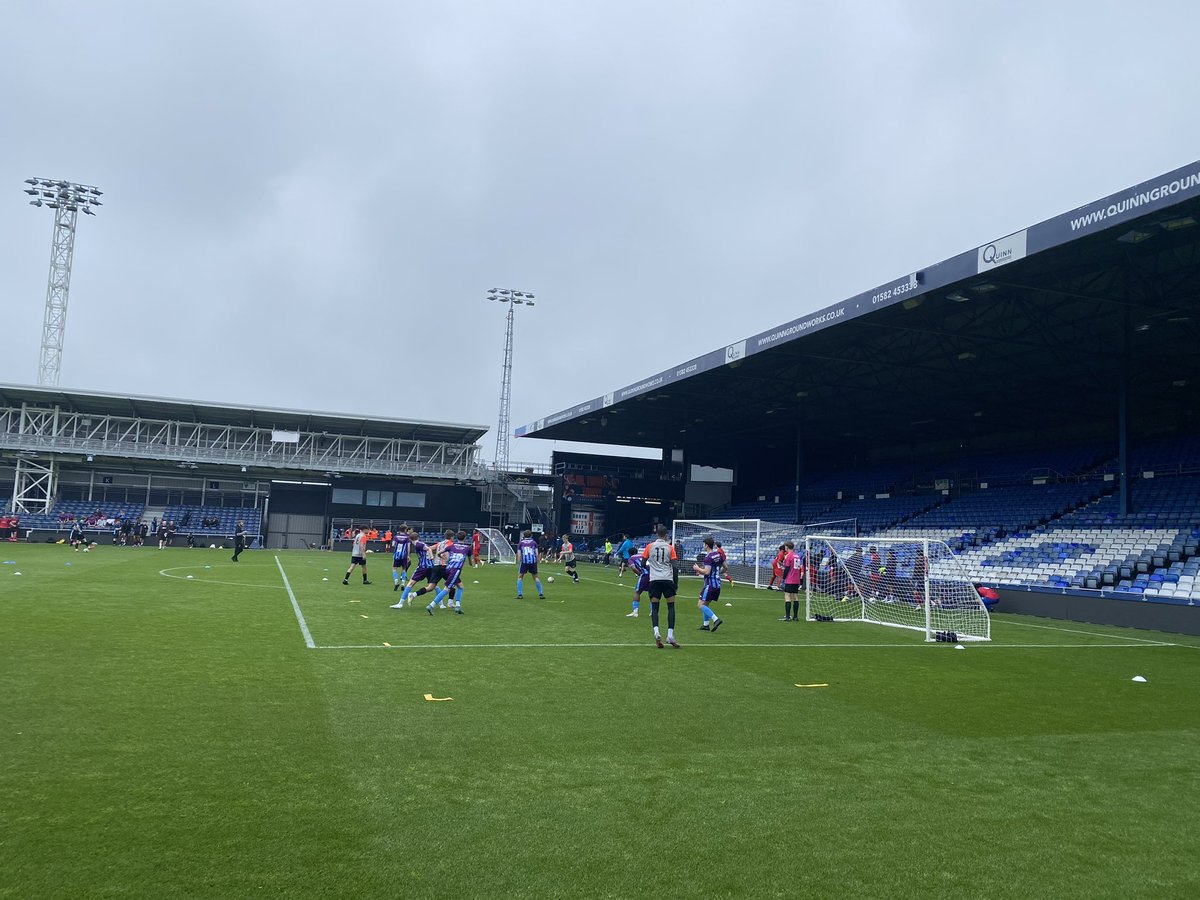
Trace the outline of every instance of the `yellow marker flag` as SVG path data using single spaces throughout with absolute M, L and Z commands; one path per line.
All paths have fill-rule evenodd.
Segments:
M 427 701 L 438 702 L 446 701 L 450 701 L 454 698 L 445 697 L 447 698 L 437 698 L 429 693 L 425 693 L 423 698 Z

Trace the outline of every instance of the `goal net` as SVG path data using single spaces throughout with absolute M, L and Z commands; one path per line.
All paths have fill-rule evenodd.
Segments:
M 730 575 L 737 582 L 759 588 L 766 588 L 771 582 L 773 562 L 782 544 L 790 539 L 800 548 L 805 534 L 814 527 L 755 519 L 695 520 L 677 519 L 674 523 L 672 539 L 680 553 L 683 573 L 690 574 L 693 569 L 686 563 L 702 553 L 704 536 L 712 536 L 725 552 Z M 845 519 L 822 524 L 821 534 L 840 534 L 855 535 L 857 519 Z
M 499 529 L 488 527 L 481 527 L 477 529 L 481 536 L 480 560 L 487 563 L 516 564 L 516 553 Z
M 807 536 L 804 547 L 807 575 L 805 580 L 806 618 L 810 621 L 859 621 L 923 631 L 927 641 L 990 641 L 990 618 L 986 608 L 960 561 L 943 541 L 825 536 Z

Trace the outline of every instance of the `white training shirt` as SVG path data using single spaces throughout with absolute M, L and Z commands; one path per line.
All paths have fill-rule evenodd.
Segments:
M 677 557 L 673 545 L 665 539 L 657 539 L 647 547 L 642 556 L 649 561 L 650 581 L 672 581 L 674 572 L 671 562 Z
M 353 543 L 352 556 L 357 557 L 365 557 L 365 549 L 367 541 L 367 535 L 361 532 L 355 536 Z

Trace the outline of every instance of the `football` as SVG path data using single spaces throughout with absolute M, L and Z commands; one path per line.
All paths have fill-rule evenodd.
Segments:
M 553 583 L 555 581 L 554 580 L 553 576 L 548 576 L 547 578 L 547 582 L 549 583 Z

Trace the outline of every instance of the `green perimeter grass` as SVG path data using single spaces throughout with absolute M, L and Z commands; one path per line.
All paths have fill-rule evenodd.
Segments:
M 236 566 L 223 551 L 101 548 L 87 555 L 59 546 L 0 545 L 0 610 L 0 897 L 439 897 L 552 896 L 1193 897 L 1200 894 L 1195 828 L 1200 782 L 1193 754 L 1200 732 L 1200 642 L 1194 638 L 996 615 L 990 645 L 927 645 L 917 633 L 862 624 L 781 622 L 781 596 L 737 587 L 721 596 L 722 630 L 698 633 L 697 581 L 683 582 L 676 651 L 653 648 L 648 615 L 628 620 L 630 585 L 611 569 L 581 565 L 582 584 L 557 576 L 541 602 L 528 578 L 525 601 L 515 601 L 511 566 L 467 571 L 463 616 L 391 610 L 390 559 L 371 557 L 372 586 L 340 585 L 345 556 L 298 552 L 278 554 L 318 649 L 307 649 L 272 551 L 248 552 Z

